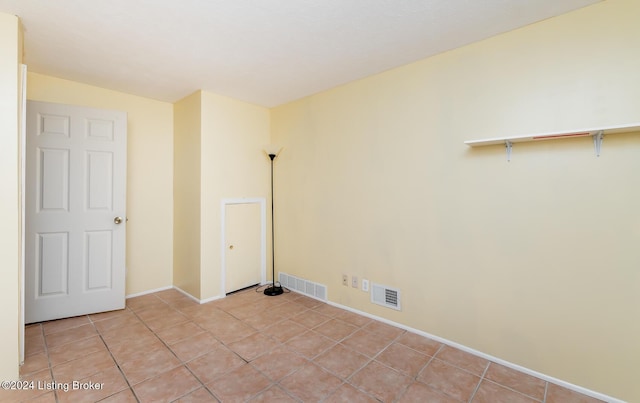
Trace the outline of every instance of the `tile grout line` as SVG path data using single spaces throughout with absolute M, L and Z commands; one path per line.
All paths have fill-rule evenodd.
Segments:
M 359 368 L 352 373 L 349 377 L 345 378 L 344 382 L 347 383 L 356 389 L 368 395 L 373 397 L 371 394 L 355 385 L 348 381 L 351 379 L 357 374 L 374 361 L 379 364 L 403 376 L 407 376 L 405 374 L 398 370 L 389 366 L 382 362 L 376 360 L 377 356 L 378 357 L 392 345 L 398 341 L 407 331 L 403 331 L 397 336 L 391 340 L 391 342 L 376 354 L 374 356 L 370 357 L 357 351 L 356 352 L 370 359 Z M 359 329 L 375 335 L 379 335 L 378 333 L 370 331 L 363 328 L 367 326 L 365 325 Z M 408 384 L 398 395 L 400 396 L 404 394 L 409 386 Z M 343 347 L 347 348 L 346 346 Z
M 321 399 L 322 403 L 331 396 L 336 393 L 339 388 L 346 384 L 355 388 L 355 386 L 347 382 L 346 378 L 343 378 L 329 369 L 315 362 L 314 360 L 331 349 L 339 345 L 341 343 L 337 342 L 335 344 L 316 355 L 312 358 L 309 358 L 302 354 L 296 351 L 291 352 L 299 355 L 306 361 L 305 365 L 314 365 L 318 367 L 322 370 L 337 378 L 341 381 L 341 384 L 326 396 Z M 287 388 L 281 385 L 281 381 L 290 377 L 300 371 L 302 367 L 300 367 L 288 374 L 278 381 L 274 381 L 274 384 L 281 388 L 285 393 L 293 398 L 297 401 L 302 402 L 297 396 L 292 394 Z M 280 343 L 285 349 L 289 349 L 284 343 Z M 360 367 L 354 374 L 361 369 Z M 332 341 L 336 341 L 332 339 Z
M 43 338 L 43 342 L 49 365 L 50 374 L 53 382 L 56 383 L 55 377 L 53 373 L 53 367 L 51 364 L 49 353 L 49 348 L 48 344 L 43 323 L 40 324 L 42 330 Z M 59 403 L 61 398 L 58 396 L 58 389 L 54 389 L 54 394 L 56 402 Z M 71 327 L 71 328 L 58 331 L 61 332 L 75 328 L 76 327 Z M 88 320 L 88 315 L 86 315 Z M 59 332 L 54 332 L 54 334 Z M 66 344 L 73 343 L 71 342 Z
M 44 352 L 45 352 L 47 359 L 48 363 L 48 367 L 49 373 L 53 382 L 55 382 L 55 379 L 53 373 L 51 361 L 49 354 L 49 351 L 44 331 L 44 325 L 43 327 L 41 322 L 37 325 L 40 327 L 43 339 Z M 54 398 L 56 402 L 57 403 L 59 402 L 59 399 L 57 395 L 57 391 L 58 390 L 54 389 Z M 25 362 L 26 360 L 26 355 L 25 357 Z
M 129 389 L 138 403 L 140 403 L 140 399 L 137 396 L 133 390 L 132 386 L 123 371 L 118 362 L 113 355 L 109 347 L 103 337 L 102 333 L 99 331 L 94 322 L 88 314 L 87 316 L 90 322 L 93 326 L 105 347 L 110 356 L 114 362 L 116 367 L 122 376 L 128 386 Z M 118 391 L 109 396 L 106 396 L 103 400 L 123 391 L 127 389 L 123 389 L 122 391 Z M 125 305 L 125 310 L 129 309 Z
M 261 390 L 252 397 L 252 399 L 264 393 L 268 390 L 274 387 L 279 387 L 282 391 L 293 399 L 299 401 L 299 400 L 296 396 L 291 394 L 289 390 L 280 385 L 280 381 L 292 375 L 300 370 L 299 368 L 277 381 L 272 379 L 262 371 L 254 366 L 252 362 L 263 355 L 259 356 L 250 361 L 247 360 L 225 343 L 216 338 L 221 344 L 242 360 L 248 365 L 249 365 L 263 376 L 270 381 L 270 385 Z M 230 315 L 237 320 L 255 330 L 255 334 L 259 334 L 272 340 L 278 344 L 278 347 L 287 348 L 283 342 L 272 336 L 264 333 L 264 329 L 258 329 L 245 321 L 255 315 L 250 316 L 244 319 L 239 318 L 228 311 L 223 309 L 224 312 Z M 238 340 L 228 344 L 231 344 L 243 340 L 251 336 L 250 335 Z M 312 361 L 306 357 L 301 355 L 308 363 L 312 363 Z M 287 302 L 284 302 L 279 305 L 285 304 Z M 231 372 L 229 370 L 225 375 Z M 262 314 L 262 312 L 257 314 L 258 315 Z
M 469 402 L 471 402 L 478 390 L 480 385 L 483 381 L 489 382 L 498 386 L 505 389 L 529 399 L 534 400 L 541 403 L 545 403 L 546 399 L 546 394 L 548 382 L 545 382 L 545 389 L 544 393 L 543 400 L 540 400 L 523 392 L 520 391 L 501 383 L 488 378 L 486 376 L 487 373 L 491 364 L 497 364 L 490 360 L 482 375 L 479 382 L 470 399 Z
M 136 400 L 139 403 L 141 402 L 129 380 L 122 369 L 121 369 L 120 365 L 112 354 L 108 346 L 107 347 L 108 351 L 116 363 L 117 366 L 124 378 Z M 155 335 L 155 332 L 151 331 L 151 330 L 144 321 L 140 318 L 134 309 L 130 308 L 125 305 L 125 309 L 129 309 L 134 316 L 148 329 Z M 156 298 L 163 302 L 165 302 L 162 299 L 156 296 Z M 139 382 L 141 383 L 145 381 Z M 102 339 L 102 335 L 101 336 Z
M 336 389 L 322 399 L 323 401 L 337 391 L 342 385 L 347 384 L 346 378 L 343 378 L 329 369 L 315 362 L 315 360 L 336 346 L 341 345 L 340 342 L 330 338 L 303 325 L 300 325 L 307 329 L 299 335 L 290 338 L 287 342 L 310 331 L 317 333 L 321 336 L 331 340 L 334 344 L 314 356 L 310 358 L 294 349 L 290 347 L 286 346 L 286 342 L 280 342 L 279 340 L 273 339 L 281 344 L 282 347 L 288 350 L 294 350 L 290 353 L 296 354 L 303 358 L 306 362 L 305 365 L 310 364 L 315 366 L 337 378 L 342 382 Z M 280 384 L 282 380 L 294 375 L 301 369 L 301 367 L 288 374 L 278 381 L 274 381 L 274 383 L 286 392 L 290 396 L 299 401 L 299 400 L 296 396 L 291 394 L 289 390 Z M 311 309 L 307 309 L 308 312 Z M 321 324 L 317 326 L 323 325 Z
M 181 364 L 201 385 L 207 392 L 217 400 L 219 400 L 212 390 L 208 388 L 206 384 L 195 374 L 187 364 L 187 362 L 183 362 L 173 351 L 169 345 L 159 336 L 153 330 L 149 329 L 153 332 L 156 337 L 174 354 L 178 360 L 180 360 Z M 180 311 L 173 307 L 170 303 L 163 300 L 165 302 L 173 309 L 175 309 L 186 318 L 193 323 L 205 333 L 209 334 L 216 340 L 221 344 L 226 347 L 226 345 L 208 330 L 202 327 L 191 318 Z M 184 395 L 179 397 L 174 400 L 178 400 L 192 393 L 199 389 L 194 389 L 196 390 L 190 391 Z M 209 353 L 206 353 L 195 357 L 190 361 L 192 361 L 205 355 Z M 178 342 L 183 341 L 187 339 L 192 336 L 188 336 L 178 340 Z M 231 350 L 230 350 L 240 358 L 244 360 L 244 359 Z M 179 324 L 175 326 L 181 326 Z
M 447 346 L 446 344 L 441 344 L 440 348 L 438 349 L 424 367 L 421 369 L 416 377 L 416 381 L 429 387 L 433 389 L 446 396 L 453 398 L 453 397 L 444 391 L 438 388 L 433 387 L 430 385 L 417 379 L 424 370 L 435 360 L 445 364 L 465 373 L 481 378 L 477 386 L 470 398 L 473 398 L 485 374 L 488 369 L 488 365 L 484 370 L 483 375 L 479 376 L 475 373 L 470 371 L 469 370 L 458 366 L 451 362 L 435 357 L 441 350 Z M 488 364 L 492 362 L 490 360 Z M 472 401 L 470 399 L 468 403 Z
M 481 384 L 485 378 L 486 373 L 487 373 L 490 366 L 492 362 L 490 361 L 489 360 L 481 376 L 479 381 L 469 399 L 468 402 L 471 403 L 480 387 Z
M 543 400 L 538 399 L 525 393 L 498 382 L 485 377 L 491 364 L 500 365 L 488 359 L 488 364 L 483 373 L 480 377 L 480 381 L 476 387 L 471 397 L 472 398 L 474 397 L 482 381 L 486 381 L 513 392 L 523 396 L 529 399 L 534 400 L 541 403 L 545 403 L 546 399 L 546 395 L 547 387 L 549 383 L 545 381 L 545 390 Z M 440 349 L 435 353 L 433 358 L 452 366 L 456 368 L 472 375 L 478 376 L 478 375 L 468 370 L 448 361 L 435 357 L 439 353 Z M 442 348 L 447 345 L 443 344 Z M 539 380 L 540 378 L 532 377 Z M 431 361 L 430 362 L 426 365 L 429 365 Z M 522 372 L 516 371 L 520 373 Z
M 180 361 L 180 365 L 169 370 L 170 371 L 181 366 L 185 368 L 200 384 L 203 389 L 207 390 L 215 399 L 219 399 L 196 374 L 186 364 L 172 349 L 155 331 L 151 329 L 143 319 L 138 316 L 136 312 L 132 310 L 134 314 L 150 332 L 151 331 L 158 340 Z M 191 322 L 192 322 L 206 333 L 210 334 L 215 339 L 223 346 L 242 360 L 247 364 L 251 364 L 250 363 L 230 348 L 221 340 L 216 337 L 208 330 L 203 328 L 191 318 L 176 310 L 177 311 Z M 176 309 L 170 303 L 159 297 L 158 298 L 172 309 Z M 194 390 L 190 391 L 184 395 L 177 398 L 174 400 L 178 400 L 199 389 L 198 387 Z M 206 354 L 203 354 L 191 359 L 194 360 Z M 181 341 L 188 339 L 190 337 L 184 337 Z M 150 380 L 162 374 L 149 378 Z M 238 320 L 243 321 L 237 318 L 235 318 Z
M 369 356 L 351 348 L 346 346 L 341 342 L 347 339 L 358 331 L 361 330 L 365 331 L 364 327 L 360 327 L 356 331 L 345 337 L 332 346 L 324 350 L 320 353 L 313 357 L 310 361 L 316 365 L 318 365 L 340 379 L 359 390 L 361 390 L 352 384 L 348 381 L 352 378 L 363 369 L 372 362 L 375 361 L 375 358 L 388 348 L 399 336 L 396 339 L 392 340 L 390 344 L 386 346 L 374 356 Z M 319 356 L 325 353 L 338 345 L 353 351 L 369 359 L 361 366 L 357 369 L 352 372 L 348 377 L 342 378 L 337 374 L 329 370 L 314 362 Z M 374 332 L 367 331 L 369 334 Z M 315 332 L 319 334 L 319 332 Z
M 213 395 L 213 394 L 206 386 L 191 370 L 176 354 L 164 340 L 156 334 L 156 332 L 150 328 L 146 322 L 132 309 L 131 310 L 132 312 L 137 319 L 159 340 L 180 363 L 181 364 L 164 372 L 139 382 L 141 384 L 147 381 L 155 378 L 165 373 L 173 370 L 181 366 L 185 368 L 199 383 Z M 159 300 L 171 308 L 174 309 L 171 305 L 161 298 L 156 296 Z M 131 389 L 138 402 L 140 403 L 140 400 L 135 392 L 132 385 Z M 177 400 L 191 393 L 198 389 L 195 389 L 182 396 L 178 397 Z M 129 381 L 125 376 L 125 379 L 129 385 Z M 184 317 L 191 321 L 191 318 Z
M 49 352 L 49 348 L 47 343 L 47 339 L 45 333 L 43 323 L 47 322 L 40 322 L 37 324 L 40 329 L 43 340 L 44 353 L 46 356 L 48 364 L 48 368 L 50 376 L 51 376 L 52 382 L 56 382 L 54 376 L 50 357 Z M 57 389 L 54 389 L 54 398 L 57 403 L 60 401 L 58 396 Z M 27 357 L 25 355 L 25 363 Z M 26 330 L 26 324 L 25 327 Z
M 124 307 L 130 310 L 133 315 L 140 321 L 142 325 L 146 327 L 160 342 L 164 344 L 175 357 L 182 362 L 175 354 L 153 330 L 149 328 L 147 324 L 138 314 L 134 309 L 128 307 Z M 123 375 L 132 392 L 138 403 L 140 403 L 140 400 L 137 395 L 134 389 L 133 390 L 133 385 L 130 384 L 129 380 L 121 369 L 119 364 L 117 364 Z M 155 296 L 158 300 L 167 305 L 168 305 L 161 297 Z M 144 380 L 138 383 L 142 383 L 150 379 L 156 378 L 155 376 Z M 110 348 L 109 350 L 110 354 L 111 354 Z M 173 368 L 169 370 L 173 370 Z M 115 362 L 115 356 L 114 359 Z
M 340 385 L 330 392 L 327 396 L 323 397 L 321 401 L 324 401 L 337 392 L 339 388 L 346 384 L 352 386 L 342 377 L 330 370 L 315 362 L 316 359 L 331 349 L 339 345 L 341 341 L 351 336 L 354 332 L 338 340 L 334 339 L 323 334 L 315 329 L 327 323 L 332 320 L 338 318 L 326 315 L 329 319 L 311 328 L 301 324 L 307 330 L 301 334 L 303 334 L 310 331 L 326 339 L 331 340 L 332 345 L 321 351 L 321 352 L 310 358 L 303 355 L 300 356 L 309 364 L 314 365 L 339 379 L 341 381 Z M 298 372 L 301 369 L 299 368 L 278 381 L 273 381 L 271 386 L 268 387 L 256 395 L 257 396 L 272 387 L 276 386 L 283 390 L 287 395 L 292 397 L 295 401 L 300 401 L 296 396 L 291 394 L 289 390 L 282 386 L 280 382 Z M 314 309 L 301 305 L 305 310 L 293 316 L 299 316 L 309 312 L 314 311 Z M 281 346 L 287 350 L 286 344 L 268 335 L 264 335 L 276 341 Z M 269 379 L 271 379 L 268 376 L 258 369 L 258 371 Z M 263 334 L 263 330 L 256 329 L 258 333 Z M 366 365 L 372 360 L 370 360 L 364 365 Z M 322 315 L 325 315 L 321 313 L 315 312 Z M 289 317 L 286 319 L 290 319 L 293 317 Z M 240 320 L 244 323 L 246 321 Z
M 528 395 L 525 393 L 515 389 L 493 380 L 486 378 L 484 378 L 485 381 L 496 385 L 500 387 L 523 396 L 527 398 L 528 399 L 533 400 L 540 403 L 544 403 L 544 400 L 541 400 L 532 396 Z M 546 387 L 545 389 L 545 394 L 546 392 Z
M 433 361 L 436 357 L 439 352 L 443 349 L 445 345 L 442 343 L 440 343 L 440 347 L 432 354 L 434 355 L 430 355 L 430 359 L 427 362 L 418 372 L 415 377 L 416 382 L 421 382 L 417 380 L 420 376 Z
M 48 343 L 43 324 L 50 321 L 38 323 L 42 330 L 43 341 L 45 352 L 49 366 L 49 369 L 52 381 L 55 383 L 57 382 L 55 379 L 53 372 L 53 366 L 51 362 Z M 50 333 L 53 334 L 60 333 L 66 331 L 74 329 L 84 325 L 79 325 L 64 329 L 60 330 L 57 332 Z M 58 395 L 58 389 L 54 389 L 54 393 L 55 399 L 57 403 L 60 401 L 60 397 Z M 80 315 L 79 317 L 86 316 L 89 324 L 93 324 L 91 320 L 88 315 Z M 55 347 L 59 347 L 79 341 L 75 340 Z M 61 319 L 55 319 L 58 320 L 65 320 L 65 318 Z
M 280 381 L 292 375 L 300 370 L 300 367 L 291 373 L 286 375 L 281 379 L 277 381 L 272 379 L 266 374 L 258 368 L 251 364 L 251 362 L 245 362 L 249 365 L 263 376 L 269 380 L 272 383 L 264 389 L 259 392 L 250 399 L 253 399 L 261 394 L 274 387 L 278 387 L 295 400 L 300 400 L 290 393 L 287 389 L 280 385 Z M 304 357 L 303 358 L 309 362 L 311 362 Z M 230 371 L 224 374 L 226 375 L 232 371 Z M 254 359 L 260 358 L 260 356 Z
M 435 358 L 435 356 L 440 350 L 443 346 L 442 344 L 441 346 L 430 358 L 427 362 L 417 373 L 415 377 L 416 382 L 420 382 L 418 379 L 420 376 L 426 369 L 431 363 Z

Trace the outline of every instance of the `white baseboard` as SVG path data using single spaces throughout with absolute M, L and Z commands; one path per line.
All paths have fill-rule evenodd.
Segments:
M 207 299 L 201 300 L 197 298 L 189 293 L 176 286 L 168 286 L 159 288 L 145 291 L 138 293 L 127 295 L 124 297 L 127 299 L 141 296 L 171 289 L 174 289 L 187 297 L 200 304 L 202 304 L 223 298 L 225 297 L 215 296 Z
M 200 304 L 203 304 L 217 300 L 225 298 L 225 296 L 215 296 L 206 299 L 200 300 Z
M 208 303 L 209 302 L 223 298 L 225 296 L 216 296 L 209 298 L 201 300 L 197 298 L 189 293 L 176 286 L 167 286 L 159 288 L 145 291 L 133 294 L 127 295 L 124 297 L 127 299 L 141 296 L 171 289 L 174 289 L 187 297 L 200 304 Z
M 216 296 L 202 300 L 199 299 L 187 292 L 178 287 L 174 286 L 173 288 L 194 301 L 200 304 L 204 304 L 209 302 L 223 298 L 224 297 Z
M 132 294 L 126 295 L 125 298 L 126 299 L 142 296 L 149 294 L 155 293 L 161 291 L 163 291 L 174 288 L 173 286 L 165 286 L 167 287 L 163 287 Z
M 388 324 L 405 330 L 434 340 L 504 366 L 524 373 L 582 394 L 610 403 L 626 403 L 625 401 L 597 392 L 570 383 L 538 372 L 490 355 L 474 349 L 449 340 L 435 335 L 394 322 L 359 310 L 330 301 L 326 301 L 327 304 Z
M 172 288 L 189 298 L 194 301 L 200 304 L 202 303 L 199 299 L 187 292 L 176 286 L 173 286 Z

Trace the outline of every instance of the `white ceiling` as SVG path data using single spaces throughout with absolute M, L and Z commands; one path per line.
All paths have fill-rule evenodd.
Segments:
M 257 104 L 271 107 L 418 60 L 457 47 L 595 3 L 599 0 L 168 0 L 0 0 L 0 12 L 16 14 L 22 19 L 25 36 L 25 62 L 32 71 L 160 100 L 172 102 L 201 89 Z

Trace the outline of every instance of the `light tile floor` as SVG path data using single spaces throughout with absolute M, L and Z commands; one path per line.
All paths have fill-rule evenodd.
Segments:
M 0 391 L 0 401 L 5 402 L 245 402 L 471 402 L 546 403 L 595 402 L 599 401 L 404 330 L 340 309 L 296 293 L 268 297 L 252 289 L 233 294 L 224 299 L 200 305 L 173 289 L 129 299 L 124 310 L 29 325 L 26 329 L 26 360 L 21 370 L 22 381 L 33 382 L 34 389 L 26 391 Z M 101 389 L 73 389 L 75 380 L 80 385 L 101 384 Z

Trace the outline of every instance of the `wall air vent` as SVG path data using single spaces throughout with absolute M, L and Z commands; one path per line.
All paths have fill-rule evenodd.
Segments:
M 278 277 L 281 285 L 289 289 L 326 302 L 327 296 L 326 286 L 321 284 L 316 283 L 280 272 Z
M 382 285 L 373 283 L 371 290 L 371 301 L 376 304 L 397 310 L 401 310 L 400 299 L 400 291 L 397 289 Z

